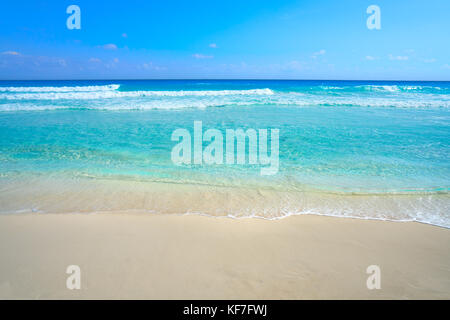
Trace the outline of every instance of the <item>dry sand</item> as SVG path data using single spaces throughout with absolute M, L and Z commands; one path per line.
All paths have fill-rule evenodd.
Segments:
M 313 216 L 294 216 L 279 220 L 217 218 L 200 216 L 159 215 L 130 213 L 108 214 L 13 214 L 0 216 L 0 299 L 65 299 L 82 298 L 107 299 L 368 299 L 411 299 L 450 299 L 450 230 L 413 222 L 388 222 Z M 81 269 L 81 290 L 66 289 L 67 265 L 78 265 Z M 378 265 L 381 269 L 381 290 L 368 290 L 366 268 L 370 265 Z

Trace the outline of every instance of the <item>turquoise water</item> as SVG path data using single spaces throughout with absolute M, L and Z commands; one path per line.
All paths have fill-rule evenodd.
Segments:
M 212 81 L 208 80 L 150 81 L 18 81 L 0 82 L 0 175 L 4 192 L 13 181 L 30 177 L 61 177 L 65 179 L 99 179 L 173 183 L 302 193 L 307 192 L 359 196 L 401 195 L 416 196 L 417 203 L 428 202 L 420 207 L 409 208 L 408 214 L 400 218 L 450 226 L 449 198 L 450 176 L 450 82 L 272 81 Z M 280 129 L 279 147 L 280 161 L 278 174 L 271 176 L 261 176 L 259 165 L 193 165 L 175 166 L 171 160 L 171 151 L 176 142 L 171 141 L 171 133 L 178 128 L 184 128 L 192 132 L 194 121 L 202 121 L 204 130 L 211 128 L 220 130 L 241 128 L 266 129 Z M 22 205 L 12 206 L 7 199 L 2 199 L 8 208 L 24 209 Z M 395 220 L 397 212 L 391 212 L 385 217 Z

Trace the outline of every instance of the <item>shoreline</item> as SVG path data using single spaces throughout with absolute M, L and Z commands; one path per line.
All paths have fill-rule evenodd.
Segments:
M 201 215 L 151 214 L 123 211 L 122 213 L 70 214 L 9 214 L 0 216 L 0 298 L 5 299 L 286 299 L 450 299 L 450 293 L 450 231 L 444 227 L 415 222 L 393 222 L 311 215 L 305 215 L 273 220 L 259 219 L 213 219 Z M 81 290 L 66 289 L 66 267 L 74 264 L 81 267 Z M 368 290 L 366 286 L 367 275 L 366 268 L 370 265 L 379 265 L 381 272 L 381 290 Z
M 450 195 L 446 193 L 440 194 L 346 194 L 327 192 L 316 192 L 312 190 L 279 190 L 256 188 L 247 188 L 243 186 L 218 186 L 125 180 L 64 179 L 52 176 L 30 179 L 8 180 L 0 180 L 1 193 L 0 198 L 0 214 L 19 213 L 65 214 L 98 212 L 102 213 L 121 212 L 145 212 L 153 214 L 185 215 L 194 214 L 203 216 L 241 218 L 258 218 L 270 220 L 282 219 L 292 216 L 313 215 L 383 221 L 419 222 L 446 228 L 450 228 L 450 220 L 445 214 L 450 208 Z
M 279 216 L 272 217 L 256 216 L 245 216 L 223 215 L 212 215 L 205 213 L 198 212 L 176 213 L 155 212 L 152 210 L 131 209 L 129 210 L 105 211 L 83 212 L 66 212 L 62 213 L 46 212 L 27 210 L 22 210 L 15 212 L 0 212 L 0 216 L 33 215 L 116 215 L 129 214 L 134 215 L 175 216 L 183 217 L 186 216 L 194 216 L 218 219 L 245 220 L 250 220 L 254 219 L 259 220 L 274 221 L 286 219 L 293 217 L 312 216 L 341 219 L 351 219 L 369 221 L 401 223 L 416 223 L 449 230 L 450 230 L 450 227 L 417 220 L 397 220 L 385 218 L 357 216 L 342 216 L 329 214 L 309 213 L 295 213 Z

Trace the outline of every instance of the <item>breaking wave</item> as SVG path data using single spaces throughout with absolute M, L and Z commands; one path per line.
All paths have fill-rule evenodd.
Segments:
M 450 89 L 446 87 L 415 85 L 381 85 L 303 86 L 281 90 L 262 88 L 214 90 L 148 90 L 123 88 L 117 83 L 107 85 L 77 86 L 16 86 L 0 87 L 0 111 L 41 110 L 72 109 L 123 110 L 170 109 L 197 108 L 233 106 L 253 106 L 264 105 L 308 107 L 312 106 L 333 107 L 347 106 L 352 107 L 383 107 L 406 108 L 450 108 Z
M 84 92 L 107 91 L 113 91 L 119 89 L 121 85 L 115 84 L 110 85 L 90 86 L 66 86 L 56 87 L 52 86 L 34 87 L 0 87 L 0 92 L 21 92 L 25 93 L 30 92 Z

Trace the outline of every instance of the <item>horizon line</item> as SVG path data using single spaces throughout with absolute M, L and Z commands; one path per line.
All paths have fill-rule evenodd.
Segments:
M 90 79 L 76 78 L 74 79 L 0 79 L 0 81 L 171 81 L 175 80 L 184 81 L 367 81 L 390 82 L 450 82 L 450 80 L 407 80 L 395 79 L 391 80 L 385 79 L 321 79 L 297 79 L 275 78 L 98 78 Z

